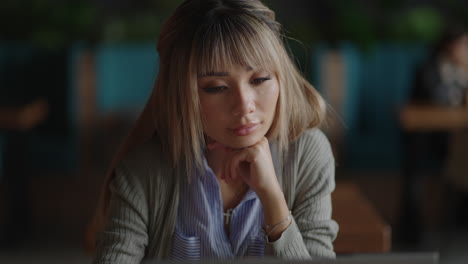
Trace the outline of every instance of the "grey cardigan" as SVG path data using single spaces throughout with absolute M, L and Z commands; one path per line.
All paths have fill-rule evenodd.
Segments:
M 175 227 L 179 197 L 180 182 L 188 177 L 181 171 L 170 167 L 165 153 L 161 153 L 157 140 L 153 138 L 141 147 L 128 154 L 115 170 L 116 178 L 110 183 L 111 197 L 109 216 L 105 229 L 98 237 L 96 254 L 93 263 L 140 263 L 142 259 L 168 259 L 171 253 L 172 237 Z M 333 243 L 338 231 L 338 225 L 331 218 L 331 193 L 335 186 L 334 177 L 335 165 L 333 155 L 328 140 L 320 130 L 312 129 L 306 131 L 295 141 L 290 146 L 286 154 L 279 156 L 276 144 L 270 144 L 276 174 L 293 217 L 293 222 L 283 233 L 280 239 L 274 242 L 266 242 L 265 254 L 292 259 L 302 259 L 316 257 L 334 258 Z

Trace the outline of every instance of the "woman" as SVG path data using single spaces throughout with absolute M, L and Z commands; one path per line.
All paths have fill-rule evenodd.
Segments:
M 331 218 L 331 193 L 334 188 L 334 160 L 327 138 L 316 128 L 323 119 L 325 104 L 317 92 L 299 73 L 283 46 L 279 23 L 275 21 L 274 13 L 259 1 L 245 0 L 187 0 L 181 4 L 163 27 L 158 43 L 160 59 L 160 71 L 151 96 L 137 124 L 117 156 L 106 183 L 100 213 L 102 219 L 107 219 L 103 231 L 99 235 L 94 263 L 138 263 L 142 258 L 159 259 L 192 260 L 271 255 L 288 258 L 335 257 L 332 242 L 336 236 L 338 226 Z M 102 221 L 96 221 L 96 229 L 100 229 Z

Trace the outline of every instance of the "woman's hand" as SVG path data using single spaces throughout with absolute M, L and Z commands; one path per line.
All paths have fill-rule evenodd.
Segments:
M 264 224 L 268 226 L 274 226 L 281 222 L 281 225 L 274 228 L 274 230 L 266 230 L 270 241 L 274 241 L 280 238 L 281 234 L 291 223 L 290 219 L 286 220 L 289 214 L 289 210 L 280 186 L 277 179 L 267 138 L 264 137 L 254 145 L 246 148 L 237 150 L 228 148 L 216 142 L 211 142 L 208 146 L 209 149 L 220 148 L 224 149 L 226 153 L 220 177 L 228 183 L 235 182 L 241 180 L 250 186 L 257 194 L 263 206 L 264 218 Z
M 221 179 L 225 180 L 228 183 L 234 182 L 239 180 L 243 180 L 247 184 L 260 196 L 272 192 L 281 192 L 274 168 L 267 138 L 264 137 L 254 145 L 243 149 L 237 150 L 224 147 L 226 151 L 226 156 L 221 173 Z

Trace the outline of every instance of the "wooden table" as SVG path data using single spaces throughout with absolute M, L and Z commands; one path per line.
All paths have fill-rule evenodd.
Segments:
M 348 253 L 376 253 L 389 252 L 391 249 L 391 228 L 380 216 L 370 203 L 363 195 L 355 184 L 351 183 L 338 183 L 335 190 L 332 195 L 333 207 L 333 219 L 337 221 L 340 227 L 337 238 L 334 243 L 335 252 L 339 254 Z
M 468 106 L 462 107 L 449 107 L 430 105 L 406 105 L 400 112 L 400 122 L 404 130 L 416 132 L 431 131 L 451 131 L 468 127 Z

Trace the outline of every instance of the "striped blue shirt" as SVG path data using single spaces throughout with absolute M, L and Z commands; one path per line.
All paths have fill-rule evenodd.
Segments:
M 229 259 L 247 256 L 264 256 L 265 233 L 262 228 L 263 218 L 263 210 L 259 198 L 253 190 L 249 189 L 239 204 L 232 212 L 229 236 L 225 233 L 222 197 L 220 187 L 215 175 L 205 160 L 205 174 L 197 173 L 190 183 L 186 181 L 181 187 L 181 194 L 171 255 L 172 260 L 195 260 L 221 258 Z

